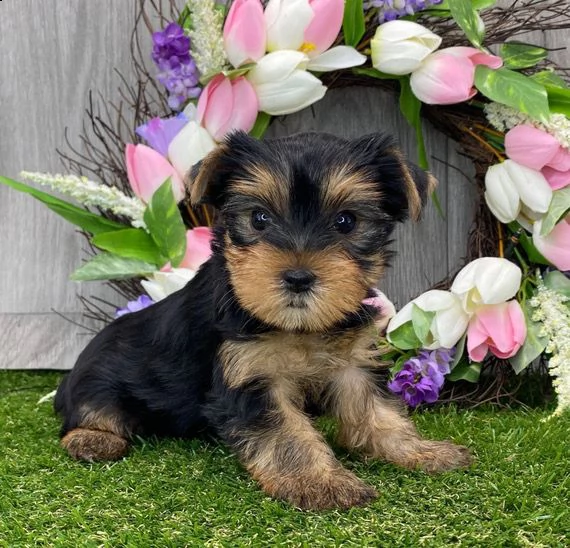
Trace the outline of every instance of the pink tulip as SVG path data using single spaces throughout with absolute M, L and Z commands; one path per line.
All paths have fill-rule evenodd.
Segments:
M 481 363 L 489 350 L 499 358 L 505 359 L 514 356 L 524 343 L 527 331 L 524 314 L 519 304 L 515 299 L 504 303 L 483 306 L 477 309 L 469 324 L 467 331 L 467 348 L 470 359 Z
M 313 18 L 307 27 L 304 32 L 304 43 L 301 49 L 310 57 L 316 56 L 330 48 L 336 39 L 340 31 L 342 24 L 344 12 L 344 0 L 309 0 L 310 6 L 314 13 Z
M 552 231 L 548 234 L 544 236 L 540 234 L 542 227 L 542 221 L 537 221 L 533 226 L 533 243 L 538 250 L 544 257 L 561 271 L 570 271 L 570 215 L 567 215 L 564 219 L 557 223 Z
M 266 46 L 266 33 L 263 7 L 260 0 L 235 0 L 232 4 L 226 19 L 223 32 L 225 50 L 230 63 L 237 68 L 243 64 L 256 61 L 264 55 Z
M 514 127 L 505 134 L 505 150 L 508 157 L 520 164 L 532 169 L 539 171 L 553 159 L 560 147 L 559 142 L 551 135 L 539 129 L 529 125 L 519 125 Z
M 555 137 L 542 130 L 529 125 L 517 125 L 505 134 L 505 149 L 507 155 L 518 163 L 529 168 L 542 172 L 553 190 L 558 190 L 570 184 L 570 151 L 562 147 Z
M 210 135 L 217 141 L 221 141 L 226 134 L 233 130 L 242 130 L 249 132 L 254 125 L 257 115 L 259 103 L 254 89 L 250 82 L 243 77 L 239 77 L 233 80 L 220 74 L 212 79 L 204 89 L 198 102 L 197 111 L 197 119 L 200 124 L 207 129 Z
M 498 57 L 484 53 L 475 48 L 465 47 L 454 47 L 440 50 L 428 56 L 422 63 L 420 67 L 411 74 L 410 82 L 413 93 L 423 102 L 429 104 L 452 104 L 465 101 L 473 97 L 477 92 L 473 86 L 474 82 L 475 66 L 481 64 L 494 68 L 502 67 L 502 60 Z
M 127 144 L 125 154 L 128 180 L 135 194 L 145 202 L 148 203 L 156 190 L 170 177 L 175 200 L 180 201 L 184 195 L 184 188 L 182 180 L 174 168 L 160 153 L 145 145 L 139 144 L 140 145 Z
M 186 253 L 179 267 L 180 268 L 187 268 L 191 270 L 197 270 L 199 266 L 208 260 L 211 255 L 211 241 L 213 237 L 211 228 L 201 226 L 187 231 L 187 244 Z

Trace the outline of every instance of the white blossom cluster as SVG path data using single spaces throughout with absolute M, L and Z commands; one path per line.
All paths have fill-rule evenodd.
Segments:
M 98 207 L 102 209 L 111 211 L 116 214 L 129 218 L 133 227 L 146 228 L 143 218 L 145 205 L 139 198 L 128 196 L 115 187 L 97 183 L 83 176 L 41 173 L 24 171 L 20 173 L 22 178 L 51 188 L 73 198 L 83 205 L 89 207 Z
M 555 113 L 551 114 L 550 120 L 546 123 L 542 123 L 533 119 L 529 116 L 513 108 L 494 102 L 485 105 L 484 109 L 487 119 L 492 126 L 499 131 L 504 132 L 518 125 L 525 124 L 531 125 L 548 133 L 555 137 L 562 146 L 570 149 L 570 120 L 562 114 Z
M 553 382 L 558 398 L 558 404 L 554 415 L 559 415 L 565 410 L 570 408 L 570 310 L 568 306 L 569 298 L 557 292 L 546 287 L 539 278 L 540 282 L 536 293 L 529 302 L 530 306 L 535 309 L 532 315 L 532 320 L 543 323 L 539 335 L 548 338 L 548 343 L 545 351 L 551 355 L 549 362 L 549 372 L 554 378 Z
M 222 29 L 224 18 L 222 10 L 215 8 L 215 0 L 188 0 L 187 4 L 191 14 L 192 28 L 188 33 L 191 39 L 191 53 L 198 69 L 202 75 L 207 75 L 217 73 L 223 70 L 227 63 L 226 53 L 225 53 Z

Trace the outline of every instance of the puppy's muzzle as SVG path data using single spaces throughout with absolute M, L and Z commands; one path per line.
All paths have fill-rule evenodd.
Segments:
M 312 289 L 316 281 L 316 276 L 311 271 L 304 269 L 290 269 L 292 270 L 287 270 L 282 273 L 282 279 L 284 287 L 290 292 L 299 294 L 308 292 Z

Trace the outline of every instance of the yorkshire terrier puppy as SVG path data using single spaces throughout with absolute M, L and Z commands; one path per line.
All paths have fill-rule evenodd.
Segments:
M 123 458 L 133 437 L 149 435 L 189 437 L 209 428 L 230 447 L 266 493 L 304 509 L 346 508 L 373 500 L 377 493 L 342 466 L 313 424 L 307 409 L 319 409 L 339 422 L 339 443 L 349 449 L 408 468 L 439 472 L 470 464 L 469 450 L 449 442 L 423 440 L 397 403 L 383 396 L 376 380 L 379 363 L 375 344 L 378 334 L 374 320 L 383 313 L 367 303 L 390 257 L 387 247 L 394 223 L 418 216 L 435 179 L 407 161 L 390 137 L 373 134 L 352 141 L 326 134 L 309 133 L 260 142 L 240 132 L 231 135 L 193 170 L 188 183 L 192 204 L 212 204 L 218 211 L 212 255 L 186 287 L 147 309 L 120 317 L 102 330 L 88 345 L 58 390 L 54 408 L 63 417 L 62 444 L 73 458 L 90 461 Z

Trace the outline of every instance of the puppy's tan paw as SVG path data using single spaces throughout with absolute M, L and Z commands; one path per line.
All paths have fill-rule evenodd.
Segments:
M 67 433 L 61 440 L 61 444 L 68 452 L 72 458 L 89 462 L 111 460 L 118 460 L 127 454 L 129 447 L 127 440 L 117 435 L 110 432 L 99 431 L 81 428 L 77 428 Z
M 414 456 L 415 466 L 429 473 L 436 473 L 443 472 L 455 469 L 468 467 L 473 461 L 473 457 L 467 447 L 459 445 L 446 441 L 423 441 Z
M 304 510 L 347 509 L 351 507 L 365 505 L 377 497 L 376 491 L 370 486 L 361 481 L 352 472 L 342 469 L 331 472 L 326 472 L 321 476 L 306 476 L 301 474 L 295 477 L 279 478 L 275 483 L 267 482 L 261 484 L 264 490 L 274 497 L 285 500 L 294 506 Z

